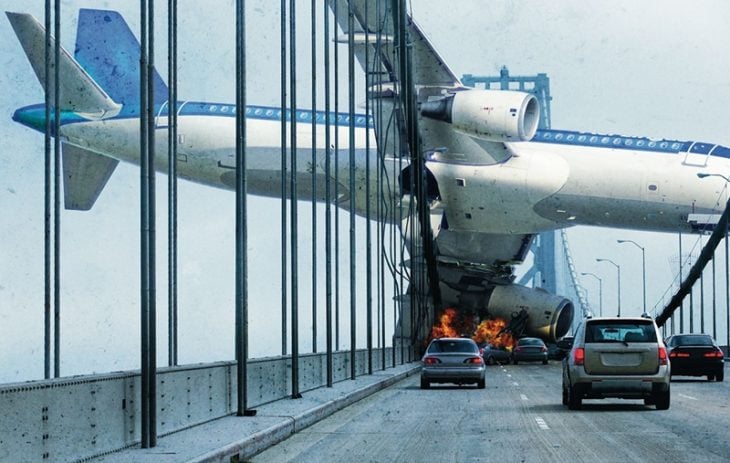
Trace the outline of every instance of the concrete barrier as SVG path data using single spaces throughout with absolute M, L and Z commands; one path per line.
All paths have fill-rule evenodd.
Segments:
M 0 461 L 42 461 L 65 462 L 83 461 L 138 445 L 140 441 L 140 371 L 133 371 L 0 385 Z M 237 384 L 235 361 L 160 368 L 157 375 L 157 432 L 160 437 L 235 413 Z M 248 369 L 248 407 L 253 408 L 291 395 L 291 358 L 287 356 L 249 360 Z M 326 357 L 324 353 L 300 355 L 300 391 L 307 392 L 326 385 Z M 350 352 L 336 352 L 333 357 L 333 377 L 336 382 L 348 379 L 350 372 Z M 357 376 L 368 374 L 367 351 L 359 349 L 356 353 Z M 380 350 L 373 350 L 374 371 L 382 370 Z M 386 367 L 392 367 L 393 350 L 386 348 Z M 311 418 L 304 416 L 292 421 L 301 425 Z M 400 349 L 396 349 L 396 364 L 402 363 Z M 282 430 L 283 435 L 291 432 L 288 428 Z

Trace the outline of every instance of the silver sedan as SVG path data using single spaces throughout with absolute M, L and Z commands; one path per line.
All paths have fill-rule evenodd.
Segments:
M 431 341 L 422 359 L 421 382 L 421 389 L 428 389 L 431 383 L 447 383 L 466 384 L 475 383 L 479 389 L 485 388 L 485 366 L 477 345 L 473 340 L 466 338 L 440 338 Z

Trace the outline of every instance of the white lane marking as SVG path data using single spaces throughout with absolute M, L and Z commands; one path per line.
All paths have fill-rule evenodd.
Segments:
M 511 374 L 507 374 L 507 376 L 511 378 L 513 376 Z
M 526 401 L 528 400 L 527 396 L 524 394 L 520 394 L 521 400 Z
M 512 385 L 514 386 L 518 386 L 520 385 L 516 382 L 513 382 Z
M 694 400 L 698 400 L 697 398 L 683 394 L 680 393 L 679 396 L 687 399 Z
M 540 428 L 541 429 L 545 430 L 549 430 L 550 429 L 545 420 L 540 417 L 536 417 L 535 420 Z

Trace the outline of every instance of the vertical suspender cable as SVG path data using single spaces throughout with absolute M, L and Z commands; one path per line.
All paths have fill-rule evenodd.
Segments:
M 336 39 L 334 49 L 334 120 L 335 124 L 334 155 L 334 179 L 335 183 L 334 196 L 334 200 L 336 205 L 334 213 L 335 218 L 334 222 L 335 258 L 335 269 L 334 273 L 335 289 L 335 351 L 339 350 L 340 346 L 340 285 L 339 256 L 340 258 L 339 233 L 339 219 L 340 215 L 339 200 L 339 124 L 340 119 L 339 108 L 339 40 Z M 339 13 L 338 10 L 339 1 L 335 0 L 334 7 L 334 15 L 336 21 Z M 337 34 L 336 23 L 334 34 Z
M 142 360 L 141 376 L 142 390 L 142 448 L 148 448 L 156 445 L 156 321 L 155 298 L 155 211 L 154 156 L 154 90 L 151 84 L 154 71 L 153 39 L 154 35 L 154 0 L 141 0 L 141 19 L 140 88 L 140 120 L 141 212 L 141 272 Z
M 355 215 L 356 201 L 355 178 L 355 149 L 354 78 L 354 14 L 352 8 L 352 4 L 348 2 L 348 93 L 349 149 L 349 216 L 350 282 L 350 336 L 351 352 L 350 375 L 353 381 L 356 377 L 356 260 Z
M 332 258 L 331 239 L 332 235 L 331 212 L 331 184 L 330 180 L 331 172 L 331 162 L 330 131 L 331 127 L 330 120 L 330 55 L 329 28 L 330 20 L 328 14 L 329 0 L 325 0 L 323 13 L 324 31 L 323 43 L 324 69 L 325 127 L 325 238 L 326 318 L 326 355 L 327 371 L 326 378 L 328 388 L 333 386 L 332 318 Z
M 377 214 L 379 223 L 378 232 L 378 261 L 379 301 L 378 310 L 381 328 L 380 332 L 379 345 L 381 349 L 381 367 L 384 371 L 386 367 L 386 353 L 385 272 L 385 229 L 386 219 L 384 199 L 385 195 L 384 180 L 385 158 L 385 143 L 386 137 L 384 133 L 382 96 L 383 84 L 382 64 L 381 59 L 382 55 L 383 27 L 382 20 L 384 13 L 382 6 L 382 0 L 377 0 L 376 7 L 378 22 L 376 41 L 376 48 L 374 69 L 378 71 L 377 92 L 377 105 L 375 109 L 376 119 L 377 148 L 378 154 L 377 158 L 378 168 L 377 182 L 378 200 Z
M 715 255 L 713 252 L 712 257 L 712 338 L 717 340 L 717 282 L 715 274 L 716 270 L 715 261 Z
M 369 99 L 367 93 L 370 87 L 369 44 L 369 27 L 367 27 L 365 33 L 365 88 L 366 92 L 365 105 L 365 163 L 366 229 L 366 327 L 366 338 L 368 362 L 368 374 L 373 374 L 373 353 L 372 324 L 373 317 L 372 310 L 372 247 L 371 224 L 370 169 L 370 139 L 369 135 L 370 129 L 370 108 Z M 368 18 L 368 4 L 366 1 L 365 6 L 365 17 Z
M 730 355 L 730 244 L 728 241 L 728 222 L 726 222 L 724 231 L 725 251 L 725 281 L 726 315 L 726 347 L 727 345 L 726 357 Z
M 286 68 L 287 64 L 286 57 L 286 0 L 281 0 L 280 29 L 280 50 L 281 54 L 280 69 L 281 78 L 280 85 L 281 127 L 281 179 L 281 273 L 281 344 L 281 356 L 287 355 L 287 314 L 288 308 L 287 297 L 287 195 L 286 174 L 288 169 L 287 162 L 287 120 L 286 85 L 287 73 Z
M 317 353 L 317 205 L 316 201 L 317 185 L 317 115 L 317 81 L 316 76 L 317 72 L 316 65 L 316 14 L 317 0 L 311 0 L 311 99 L 312 103 L 311 122 L 312 136 L 311 163 L 312 175 L 311 182 L 312 194 L 311 198 L 312 242 L 312 347 L 312 352 Z
M 140 40 L 141 44 L 140 53 L 140 187 L 140 216 L 141 228 L 140 233 L 141 257 L 140 266 L 141 288 L 141 444 L 142 448 L 150 448 L 150 432 L 149 425 L 150 401 L 149 326 L 149 260 L 148 210 L 149 202 L 148 163 L 149 153 L 147 144 L 148 140 L 147 128 L 147 76 L 146 72 L 147 56 L 147 0 L 140 0 Z
M 48 380 L 51 376 L 51 298 L 52 286 L 51 249 L 51 165 L 51 137 L 53 129 L 51 117 L 52 97 L 57 88 L 57 81 L 50 85 L 51 79 L 52 53 L 51 4 L 50 0 L 46 0 L 45 5 L 45 83 L 45 121 L 44 144 L 44 267 L 44 378 Z
M 704 297 L 704 267 L 700 275 L 700 332 L 703 333 L 705 332 L 705 312 L 704 308 L 705 304 Z M 701 237 L 700 240 L 701 243 Z
M 149 11 L 147 17 L 149 25 L 147 76 L 147 104 L 148 144 L 149 154 L 148 158 L 149 206 L 148 210 L 149 240 L 149 346 L 150 379 L 149 383 L 150 395 L 150 415 L 149 419 L 150 439 L 150 447 L 156 446 L 157 441 L 156 418 L 157 413 L 156 402 L 156 349 L 157 345 L 156 340 L 156 235 L 156 198 L 155 175 L 155 100 L 153 80 L 154 72 L 154 0 L 148 0 Z
M 385 270 L 386 248 L 385 241 L 386 223 L 393 222 L 386 219 L 387 215 L 385 200 L 386 196 L 385 169 L 386 142 L 388 135 L 385 129 L 383 117 L 383 103 L 382 96 L 377 99 L 378 105 L 376 111 L 379 116 L 377 122 L 376 133 L 378 133 L 378 161 L 379 165 L 378 172 L 378 216 L 382 222 L 378 235 L 379 241 L 378 246 L 380 258 L 380 313 L 380 321 L 381 325 L 380 332 L 381 338 L 380 345 L 382 349 L 381 354 L 381 360 L 384 371 L 386 366 L 385 337 Z M 383 41 L 383 30 L 385 26 L 380 22 L 378 26 L 376 52 L 377 69 L 382 71 Z M 378 71 L 378 96 L 383 94 L 383 73 Z M 385 17 L 382 0 L 377 0 L 378 20 Z M 396 209 L 391 208 L 391 213 Z M 395 325 L 393 330 L 395 334 Z
M 292 398 L 300 398 L 299 386 L 298 305 L 298 210 L 297 203 L 298 199 L 297 184 L 297 110 L 296 87 L 296 0 L 290 0 L 289 32 L 290 50 L 289 57 L 290 69 L 290 186 L 291 256 L 291 312 L 292 390 Z
M 177 240 L 178 236 L 177 205 L 177 132 L 178 127 L 177 78 L 177 0 L 168 0 L 168 88 L 169 92 L 168 101 L 168 366 L 178 365 L 178 291 L 177 282 L 178 278 L 177 265 L 178 251 Z
M 680 231 L 679 234 L 679 284 L 681 285 L 683 278 L 683 268 L 684 264 L 682 254 L 682 235 Z M 680 304 L 679 311 L 679 327 L 680 333 L 684 333 L 684 304 L 683 299 Z
M 396 33 L 396 45 L 398 49 L 399 71 L 399 94 L 400 116 L 404 125 L 402 131 L 408 131 L 407 109 L 405 103 L 409 97 L 409 89 L 406 82 L 407 75 L 406 52 L 405 22 L 403 17 L 405 6 L 404 0 L 394 0 L 394 29 Z M 407 213 L 409 254 L 411 265 L 409 279 L 409 316 L 411 333 L 407 337 L 412 338 L 412 332 L 415 325 L 415 307 L 418 302 L 418 291 L 415 278 L 416 272 L 415 237 L 414 233 L 413 208 L 414 181 L 413 166 L 411 162 L 409 181 L 409 193 L 411 197 Z M 408 141 L 400 136 L 400 150 L 401 158 L 406 149 L 414 148 L 408 145 Z M 405 361 L 403 338 L 405 333 L 401 332 L 401 363 Z M 404 309 L 401 304 L 401 321 Z M 406 250 L 401 247 L 401 254 Z
M 54 141 L 54 228 L 54 281 L 53 285 L 54 291 L 54 300 L 53 304 L 54 310 L 54 377 L 58 378 L 60 374 L 60 235 L 61 161 L 60 126 L 60 70 L 58 64 L 60 60 L 60 15 L 61 11 L 60 0 L 55 0 L 54 11 L 54 22 L 55 42 L 54 53 L 55 57 L 54 76 L 54 120 L 53 124 L 55 136 Z
M 246 137 L 246 44 L 245 5 L 244 0 L 236 0 L 236 160 L 236 282 L 236 329 L 235 344 L 237 367 L 237 416 L 249 416 L 253 414 L 247 412 L 247 371 L 248 349 L 248 306 L 247 265 L 247 206 Z

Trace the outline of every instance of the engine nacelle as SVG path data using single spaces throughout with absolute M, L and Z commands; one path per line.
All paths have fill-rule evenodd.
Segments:
M 554 342 L 568 333 L 572 323 L 574 311 L 573 303 L 564 297 L 553 295 L 541 289 L 533 289 L 513 284 L 496 286 L 487 303 L 487 309 L 489 314 L 509 321 L 518 316 L 524 310 L 527 315 L 524 333 L 530 336 L 537 337 L 549 342 Z
M 537 98 L 531 94 L 517 91 L 483 90 L 475 90 L 460 91 L 438 100 L 420 103 L 420 112 L 422 116 L 451 123 L 456 130 L 478 138 L 490 141 L 528 141 L 532 139 L 537 129 L 540 115 L 540 107 Z

